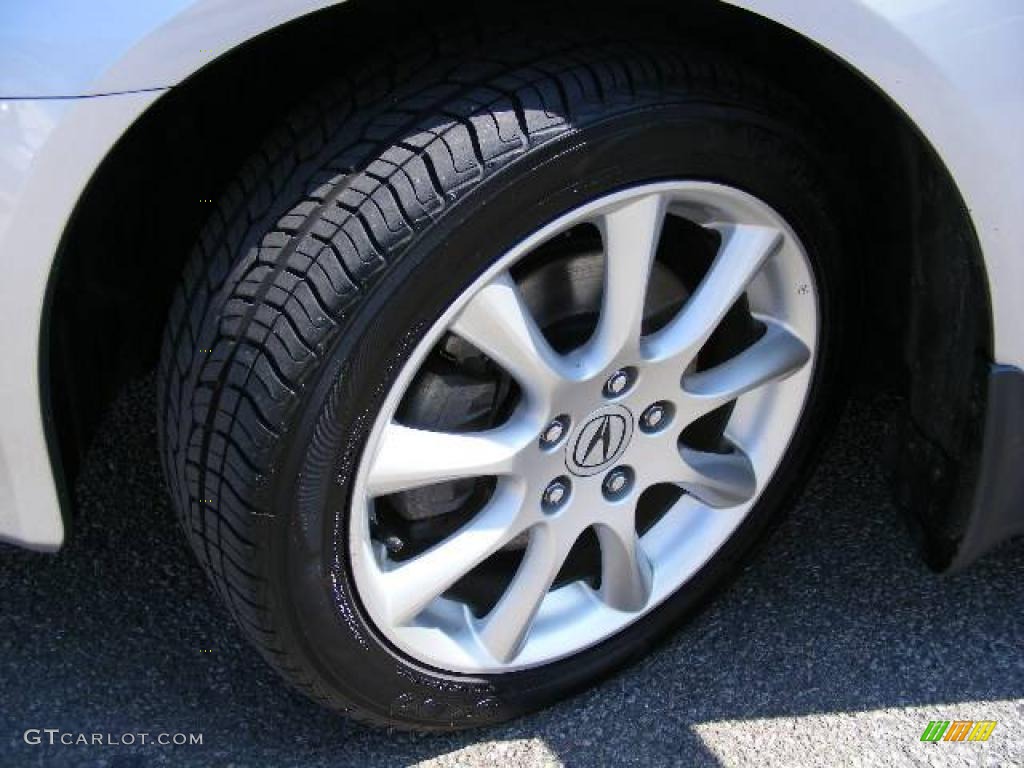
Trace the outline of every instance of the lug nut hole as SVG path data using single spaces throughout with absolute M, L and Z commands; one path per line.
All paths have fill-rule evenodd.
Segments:
M 603 388 L 603 394 L 608 398 L 616 398 L 620 397 L 628 392 L 636 382 L 637 374 L 637 370 L 632 367 L 626 367 L 613 372 L 606 381 Z
M 550 514 L 555 512 L 563 506 L 568 500 L 571 493 L 571 482 L 567 476 L 560 476 L 550 482 L 543 492 L 541 502 L 542 508 L 546 513 Z
M 571 422 L 570 417 L 563 413 L 551 421 L 544 429 L 541 433 L 539 441 L 540 447 L 546 450 L 550 450 L 558 446 L 569 433 Z
M 671 422 L 674 416 L 674 408 L 672 404 L 666 401 L 659 401 L 647 407 L 641 415 L 639 419 L 639 426 L 642 431 L 649 434 L 659 432 L 667 427 Z
M 633 487 L 635 475 L 631 467 L 625 466 L 618 466 L 607 473 L 602 483 L 602 492 L 606 499 L 610 501 L 616 501 L 623 498 L 629 494 Z

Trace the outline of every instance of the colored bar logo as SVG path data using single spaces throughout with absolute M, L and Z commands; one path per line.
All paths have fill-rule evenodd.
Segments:
M 919 739 L 928 742 L 949 741 L 987 741 L 997 724 L 997 721 L 930 721 Z

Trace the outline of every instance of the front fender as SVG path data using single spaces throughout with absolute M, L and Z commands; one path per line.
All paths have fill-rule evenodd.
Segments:
M 794 30 L 830 51 L 877 86 L 910 119 L 948 168 L 967 206 L 984 254 L 992 309 L 994 356 L 998 362 L 1024 368 L 1024 317 L 1019 298 L 1024 285 L 1024 262 L 1019 245 L 1024 239 L 1024 120 L 1024 8 L 1018 0 L 830 0 L 826 3 L 803 0 L 725 0 Z
M 336 4 L 341 0 L 145 0 L 134 2 L 123 0 L 34 0 L 10 0 L 0 4 L 0 98 L 48 98 L 110 94 L 170 87 L 177 84 L 220 55 L 262 33 L 314 11 Z

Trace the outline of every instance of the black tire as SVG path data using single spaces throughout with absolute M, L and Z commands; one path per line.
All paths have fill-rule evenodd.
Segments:
M 839 327 L 839 255 L 824 175 L 797 104 L 756 76 L 714 55 L 698 55 L 656 45 L 520 40 L 510 33 L 506 39 L 461 44 L 457 55 L 408 51 L 314 98 L 269 139 L 222 197 L 195 248 L 170 314 L 160 370 L 160 427 L 165 471 L 181 522 L 201 563 L 237 621 L 271 664 L 290 682 L 321 703 L 373 724 L 440 730 L 498 722 L 551 703 L 640 656 L 735 571 L 795 492 L 830 419 Z M 772 205 L 795 228 L 811 257 L 822 301 L 819 355 L 806 411 L 783 464 L 749 517 L 710 562 L 670 600 L 608 641 L 563 661 L 501 676 L 472 677 L 429 669 L 389 647 L 370 623 L 353 588 L 343 542 L 351 477 L 376 408 L 420 334 L 496 255 L 563 211 L 625 185 L 666 178 L 706 179 L 740 187 Z

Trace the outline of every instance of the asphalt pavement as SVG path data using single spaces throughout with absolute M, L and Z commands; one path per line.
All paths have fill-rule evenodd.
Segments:
M 886 403 L 852 403 L 808 488 L 774 537 L 734 585 L 650 657 L 571 701 L 499 728 L 447 736 L 399 734 L 365 728 L 330 714 L 284 687 L 241 636 L 212 592 L 176 528 L 158 465 L 151 379 L 130 385 L 109 413 L 75 490 L 81 508 L 69 546 L 57 557 L 0 548 L 0 766 L 332 766 L 749 765 L 753 766 L 1024 765 L 1024 543 L 1010 543 L 958 576 L 936 576 L 926 569 L 888 496 L 878 461 L 886 438 Z M 923 743 L 918 739 L 930 720 L 998 720 L 987 743 Z M 70 734 L 151 734 L 145 745 L 47 744 L 46 727 Z M 158 745 L 151 742 L 159 734 L 202 734 L 202 745 Z M 28 729 L 40 729 L 40 744 L 25 743 Z

